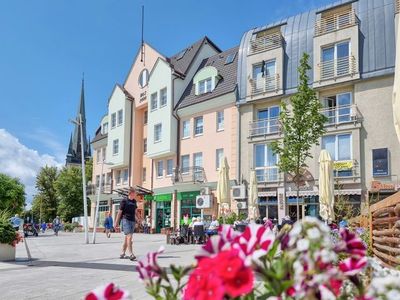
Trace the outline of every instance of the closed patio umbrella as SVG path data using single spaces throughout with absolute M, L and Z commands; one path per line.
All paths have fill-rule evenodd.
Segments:
M 400 142 L 400 20 L 397 25 L 396 49 L 395 66 L 395 72 L 393 90 L 393 95 L 392 99 L 393 109 L 394 124 L 399 142 Z
M 319 157 L 319 194 L 320 212 L 320 216 L 326 221 L 330 221 L 334 220 L 334 195 L 333 188 L 334 190 L 333 175 L 333 162 L 329 153 L 327 150 L 322 150 Z
M 218 178 L 216 195 L 220 210 L 220 214 L 221 212 L 223 216 L 224 215 L 230 210 L 230 188 L 229 171 L 229 167 L 226 156 L 224 157 L 219 170 L 219 174 Z
M 251 218 L 255 220 L 259 218 L 259 212 L 257 200 L 258 200 L 258 194 L 257 181 L 256 174 L 255 170 L 252 170 L 250 174 L 249 192 L 248 203 L 248 207 L 249 215 L 248 213 L 249 218 Z

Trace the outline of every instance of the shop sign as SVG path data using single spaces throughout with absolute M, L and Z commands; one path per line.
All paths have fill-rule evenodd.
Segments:
M 392 191 L 396 190 L 396 185 L 392 183 L 383 183 L 379 181 L 372 181 L 371 184 L 371 190 L 377 191 L 388 190 Z
M 168 201 L 172 201 L 172 194 L 160 194 L 158 195 L 154 195 L 154 200 L 158 202 Z
M 335 161 L 333 164 L 333 169 L 337 171 L 348 170 L 353 168 L 353 161 Z
M 191 191 L 189 192 L 179 192 L 177 196 L 178 200 L 191 200 L 196 199 L 196 196 L 200 195 L 200 191 Z
M 139 101 L 140 103 L 146 100 L 147 96 L 147 92 L 145 91 L 141 93 L 140 96 L 140 100 Z

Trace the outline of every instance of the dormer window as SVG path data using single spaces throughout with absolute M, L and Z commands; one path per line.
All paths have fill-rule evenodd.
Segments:
M 209 78 L 199 81 L 198 86 L 198 94 L 202 94 L 207 93 L 212 91 L 212 79 L 210 76 Z
M 103 123 L 102 128 L 102 134 L 107 134 L 108 132 L 108 122 L 104 122 L 106 123 Z
M 277 48 L 282 47 L 282 44 L 283 38 L 281 34 L 280 27 L 276 28 L 265 30 L 255 33 L 250 42 L 250 49 L 249 54 L 253 54 L 255 53 L 267 51 Z
M 352 26 L 357 24 L 358 22 L 354 9 L 352 9 L 351 5 L 345 5 L 337 8 L 332 9 L 325 11 L 321 13 L 320 19 L 316 20 L 315 27 L 315 33 L 317 36 Z

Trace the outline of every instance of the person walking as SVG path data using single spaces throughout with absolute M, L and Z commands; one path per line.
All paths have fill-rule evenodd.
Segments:
M 18 214 L 15 214 L 15 216 L 10 218 L 10 221 L 12 225 L 16 232 L 17 231 L 18 231 L 20 227 L 22 221 Z
M 106 219 L 105 217 L 104 223 L 105 231 L 107 238 L 110 238 L 111 234 L 111 231 L 113 227 L 113 219 L 110 212 L 107 212 L 106 215 Z
M 47 224 L 43 221 L 41 225 L 42 234 L 43 232 L 44 234 L 47 228 Z
M 137 194 L 135 188 L 130 188 L 127 199 L 126 197 L 121 201 L 119 210 L 117 215 L 115 224 L 118 229 L 120 221 L 122 226 L 121 229 L 124 234 L 124 241 L 122 247 L 122 252 L 120 255 L 120 259 L 127 258 L 133 261 L 137 258 L 133 253 L 133 234 L 135 227 L 136 216 L 137 204 Z M 125 255 L 126 251 L 128 252 L 128 256 Z
M 53 221 L 53 230 L 56 236 L 58 236 L 58 232 L 60 229 L 61 225 L 61 221 L 59 217 L 60 216 L 56 216 L 56 217 Z

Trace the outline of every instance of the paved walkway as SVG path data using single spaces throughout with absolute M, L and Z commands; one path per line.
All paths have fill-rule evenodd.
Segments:
M 82 299 L 87 292 L 97 286 L 110 282 L 114 282 L 131 293 L 133 299 L 153 299 L 146 295 L 144 286 L 139 282 L 136 268 L 137 262 L 132 262 L 126 259 L 122 260 L 119 257 L 122 235 L 116 233 L 108 240 L 104 234 L 97 234 L 97 244 L 84 245 L 84 235 L 80 233 L 68 233 L 60 232 L 59 237 L 52 235 L 51 231 L 38 237 L 29 237 L 26 241 L 32 257 L 32 262 L 28 263 L 27 252 L 23 243 L 17 244 L 17 261 L 10 263 L 0 263 L 0 299 Z M 167 266 L 172 263 L 178 265 L 186 265 L 194 262 L 194 255 L 198 246 L 194 245 L 166 245 L 166 250 L 160 257 L 159 261 L 162 266 Z M 140 258 L 148 252 L 157 250 L 161 245 L 165 245 L 165 235 L 154 235 L 134 234 L 134 242 L 135 254 Z

